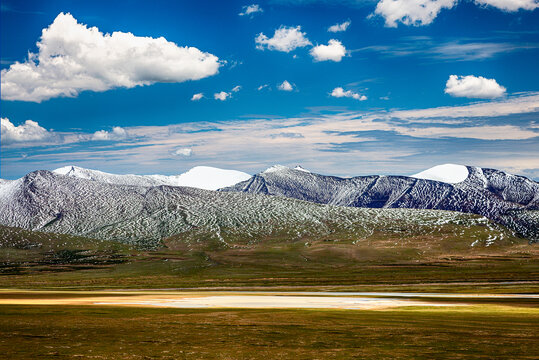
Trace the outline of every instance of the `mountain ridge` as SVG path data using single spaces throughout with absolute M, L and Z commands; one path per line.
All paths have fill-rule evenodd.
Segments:
M 150 247 L 157 247 L 163 239 L 173 236 L 180 236 L 180 240 L 189 246 L 196 246 L 201 242 L 209 241 L 219 246 L 228 246 L 230 241 L 244 243 L 261 241 L 271 234 L 281 234 L 290 241 L 309 235 L 320 237 L 331 233 L 336 228 L 354 238 L 364 239 L 379 231 L 420 234 L 433 234 L 448 226 L 480 235 L 470 237 L 470 244 L 476 240 L 484 240 L 511 237 L 509 232 L 481 217 L 466 215 L 455 212 L 401 209 L 363 209 L 348 207 L 322 205 L 289 198 L 232 192 L 218 192 L 186 187 L 159 186 L 151 187 L 111 184 L 73 177 L 65 176 L 42 170 L 33 172 L 1 189 L 0 194 L 0 224 L 31 230 L 85 236 Z
M 149 186 L 158 186 L 162 185 L 175 186 L 187 186 L 200 188 L 208 190 L 216 190 L 220 188 L 233 185 L 250 177 L 250 175 L 246 173 L 234 170 L 227 170 L 213 167 L 203 166 L 196 166 L 181 174 L 168 176 L 164 175 L 137 175 L 131 174 L 121 175 L 103 172 L 98 170 L 87 169 L 75 166 L 66 166 L 53 170 L 52 172 L 59 175 L 68 176 L 86 179 L 108 183 L 122 185 Z
M 468 176 L 462 182 L 451 183 L 401 176 L 374 175 L 345 178 L 315 174 L 284 167 L 275 168 L 271 171 L 265 171 L 255 175 L 247 180 L 219 191 L 233 191 L 283 196 L 323 204 L 353 207 L 380 208 L 405 208 L 446 210 L 477 214 L 511 227 L 522 235 L 535 241 L 539 240 L 539 216 L 536 212 L 539 208 L 539 183 L 521 176 L 509 174 L 498 170 L 467 166 Z M 517 215 L 519 211 L 530 211 L 525 217 Z

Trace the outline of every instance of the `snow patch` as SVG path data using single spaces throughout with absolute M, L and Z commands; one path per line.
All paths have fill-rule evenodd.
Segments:
M 435 166 L 419 173 L 412 175 L 410 177 L 421 179 L 430 180 L 453 184 L 462 182 L 468 178 L 469 172 L 466 166 L 454 164 L 445 164 L 441 165 Z
M 177 176 L 149 175 L 147 177 L 165 182 L 169 182 L 171 186 L 186 186 L 209 190 L 216 190 L 225 187 L 232 186 L 238 183 L 249 179 L 251 175 L 240 171 L 232 170 L 228 170 L 205 166 L 197 166 L 182 174 Z
M 308 173 L 310 173 L 310 171 L 305 169 L 299 165 L 295 167 L 294 170 L 297 170 L 302 171 Z
M 291 168 L 281 165 L 274 165 L 262 172 L 265 173 L 269 173 L 281 171 L 285 170 L 289 170 Z
M 86 169 L 74 166 L 68 166 L 53 170 L 55 174 L 91 180 L 104 183 L 119 185 L 148 186 L 159 186 L 163 185 L 172 186 L 185 186 L 198 188 L 208 190 L 216 190 L 220 188 L 234 185 L 239 182 L 249 179 L 252 176 L 243 172 L 232 170 L 226 170 L 212 167 L 202 166 L 195 167 L 183 174 L 170 176 L 160 175 L 120 175 L 107 173 L 96 170 Z

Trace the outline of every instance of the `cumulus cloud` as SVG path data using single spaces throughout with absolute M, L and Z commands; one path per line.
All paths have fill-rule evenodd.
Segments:
M 346 91 L 341 87 L 338 87 L 333 89 L 330 95 L 333 97 L 341 98 L 344 97 L 356 99 L 356 100 L 361 101 L 367 100 L 367 98 L 365 95 L 361 95 L 358 93 L 354 92 L 350 90 Z
M 293 86 L 291 83 L 286 80 L 284 80 L 278 87 L 279 90 L 284 91 L 292 91 L 294 87 Z
M 264 89 L 269 87 L 269 86 L 268 84 L 265 84 L 258 86 L 257 90 L 260 91 Z
M 137 86 L 148 85 L 158 82 L 179 82 L 201 79 L 216 74 L 220 66 L 219 60 L 216 56 L 193 47 L 181 47 L 163 38 L 139 37 L 131 33 L 117 32 L 110 34 L 104 34 L 95 27 L 88 27 L 80 23 L 70 14 L 60 13 L 49 27 L 42 30 L 41 40 L 37 43 L 38 53 L 30 53 L 27 61 L 14 63 L 7 69 L 1 71 L 1 99 L 39 102 L 56 97 L 75 97 L 83 90 L 104 91 L 119 87 L 131 88 Z
M 245 16 L 252 15 L 254 14 L 263 12 L 263 9 L 257 4 L 253 4 L 251 5 L 247 5 L 242 7 L 242 12 L 241 12 L 237 15 L 241 16 Z
M 204 97 L 203 93 L 197 93 L 192 96 L 191 101 L 197 101 L 203 98 Z
M 233 92 L 237 92 L 241 90 L 242 87 L 239 85 L 235 86 L 234 89 L 233 87 L 231 91 Z
M 227 100 L 230 96 L 231 98 L 231 93 L 223 91 L 214 94 L 214 99 L 218 100 L 223 101 Z
M 6 145 L 14 143 L 27 142 L 31 142 L 45 140 L 52 137 L 52 133 L 40 126 L 37 122 L 30 120 L 26 120 L 24 124 L 16 126 L 7 118 L 1 118 L 1 127 L 0 125 L 1 140 L 2 144 Z
M 509 12 L 515 12 L 521 9 L 524 10 L 533 10 L 539 7 L 539 0 L 475 0 L 476 4 L 495 7 L 501 10 Z
M 498 84 L 495 79 L 488 79 L 480 76 L 478 77 L 472 75 L 464 76 L 451 75 L 446 83 L 445 93 L 455 97 L 479 98 L 486 99 L 501 97 L 506 94 L 506 88 Z
M 442 9 L 450 9 L 457 4 L 458 0 L 380 0 L 377 5 L 374 14 L 382 16 L 385 20 L 385 25 L 388 27 L 397 27 L 397 23 L 400 22 L 406 25 L 412 25 L 416 26 L 429 25 L 437 16 Z
M 181 156 L 190 157 L 192 154 L 192 149 L 190 148 L 178 148 L 174 150 L 172 154 L 175 156 Z
M 332 33 L 342 32 L 346 31 L 349 26 L 351 25 L 351 21 L 349 20 L 342 23 L 338 23 L 329 27 L 328 30 L 328 32 L 334 32 Z
M 120 140 L 127 138 L 127 131 L 121 127 L 113 127 L 112 131 L 101 130 L 97 131 L 92 135 L 91 140 L 98 141 Z
M 268 38 L 265 34 L 261 33 L 255 38 L 256 48 L 260 50 L 266 49 L 287 52 L 287 53 L 294 50 L 299 47 L 305 47 L 313 44 L 306 38 L 306 33 L 301 32 L 301 26 L 291 27 L 281 26 L 279 29 L 275 30 L 273 38 Z
M 314 47 L 310 50 L 310 53 L 313 57 L 315 61 L 325 61 L 332 60 L 330 61 L 340 62 L 342 58 L 346 55 L 346 49 L 339 40 L 332 39 L 328 41 L 328 45 L 318 45 Z

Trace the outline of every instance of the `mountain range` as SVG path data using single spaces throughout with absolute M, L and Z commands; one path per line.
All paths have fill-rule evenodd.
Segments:
M 371 208 L 398 208 L 446 210 L 477 214 L 509 227 L 521 235 L 535 241 L 539 240 L 539 187 L 538 183 L 527 178 L 506 173 L 502 171 L 477 167 L 446 164 L 409 177 L 376 175 L 345 178 L 315 174 L 300 168 L 295 169 L 277 165 L 244 181 L 220 190 L 282 196 L 323 204 L 352 207 Z
M 499 223 L 531 241 L 539 240 L 539 184 L 526 178 L 490 169 L 457 165 L 443 165 L 412 176 L 367 176 L 344 178 L 314 174 L 300 167 L 292 168 L 277 165 L 251 177 L 244 173 L 207 167 L 197 167 L 184 174 L 175 176 L 147 175 L 118 175 L 70 166 L 51 171 L 35 171 L 20 179 L 0 181 L 0 224 L 32 230 L 70 234 L 112 240 L 154 248 L 164 239 L 172 237 L 192 247 L 203 240 L 223 245 L 255 242 L 277 233 L 289 239 L 300 239 L 305 236 L 323 236 L 338 231 L 362 240 L 379 231 L 422 234 L 435 232 L 450 224 L 451 231 L 473 229 L 470 244 L 480 240 L 486 243 L 509 236 L 507 230 L 494 224 Z M 217 191 L 198 189 L 192 185 L 212 190 L 222 187 Z

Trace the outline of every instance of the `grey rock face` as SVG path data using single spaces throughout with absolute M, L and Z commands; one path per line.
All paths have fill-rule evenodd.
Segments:
M 22 178 L 0 186 L 0 224 L 38 231 L 62 233 L 112 240 L 149 247 L 156 247 L 163 238 L 185 233 L 182 240 L 189 244 L 208 238 L 226 246 L 230 240 L 240 239 L 245 242 L 255 242 L 267 235 L 278 233 L 291 240 L 297 239 L 304 235 L 322 236 L 337 230 L 347 232 L 355 239 L 365 238 L 377 231 L 391 231 L 397 227 L 400 234 L 437 234 L 443 229 L 460 232 L 464 229 L 473 229 L 469 241 L 492 241 L 510 236 L 505 229 L 489 222 L 486 218 L 453 212 L 425 210 L 393 209 L 372 209 L 324 205 L 288 198 L 236 192 L 218 192 L 185 187 L 159 186 L 154 187 L 121 185 L 59 175 L 46 171 L 35 171 Z M 318 182 L 322 181 L 324 200 L 330 203 L 337 203 L 329 192 L 349 180 L 334 178 L 324 181 L 325 177 L 311 174 L 300 182 L 304 187 L 297 186 L 304 198 L 312 200 L 317 193 L 313 191 Z M 396 198 L 383 180 L 373 178 L 365 181 L 364 188 L 378 187 L 384 190 L 382 195 L 366 202 L 372 204 L 382 204 L 381 198 Z M 351 192 L 342 190 L 339 194 L 341 201 L 347 204 L 354 204 L 356 200 Z M 284 172 L 290 186 L 297 184 L 296 172 Z M 279 177 L 272 177 L 273 181 L 267 184 L 269 189 L 274 189 L 280 184 Z M 402 178 L 402 190 L 410 179 Z
M 466 180 L 456 184 L 399 176 L 364 176 L 349 178 L 326 176 L 284 167 L 274 167 L 268 171 L 255 175 L 250 179 L 219 191 L 242 192 L 283 196 L 323 204 L 368 208 L 399 208 L 448 210 L 481 215 L 506 226 L 532 241 L 539 241 L 539 183 L 526 178 L 505 173 L 501 171 L 476 167 L 467 167 L 469 174 Z

